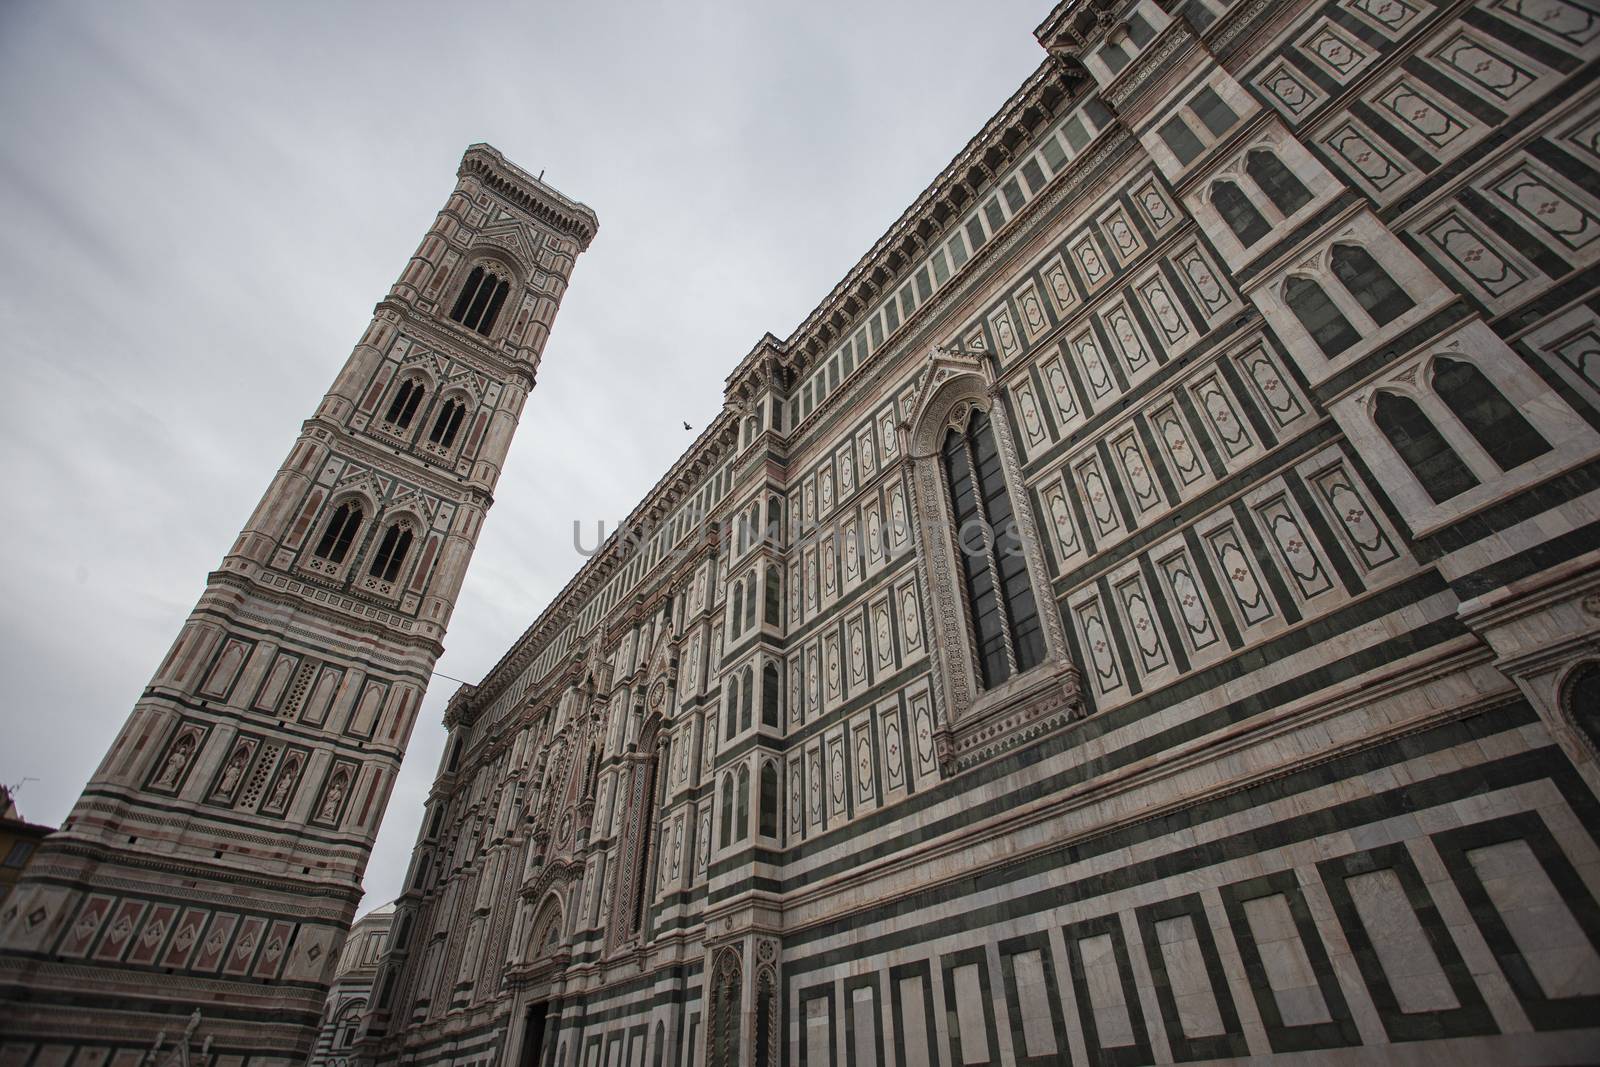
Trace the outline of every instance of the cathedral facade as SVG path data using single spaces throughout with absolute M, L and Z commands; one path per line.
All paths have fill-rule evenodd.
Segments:
M 460 689 L 359 1051 L 370 1063 L 552 1066 L 1134 1064 L 1312 1055 L 1331 1063 L 1575 1063 L 1600 1056 L 1600 711 L 1600 177 L 1600 15 L 1589 0 L 1065 0 L 1036 31 L 1044 59 L 944 171 L 788 338 L 763 337 L 727 378 L 724 410 L 480 683 Z

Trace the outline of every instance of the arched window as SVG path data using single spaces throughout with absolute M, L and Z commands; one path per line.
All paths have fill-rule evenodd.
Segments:
M 1347 318 L 1332 302 L 1319 284 L 1309 279 L 1296 276 L 1287 280 L 1284 291 L 1287 303 L 1298 319 L 1326 356 L 1333 357 L 1357 343 L 1360 338 Z
M 1588 662 L 1577 668 L 1566 683 L 1562 697 L 1562 707 L 1571 722 L 1580 730 L 1591 746 L 1600 752 L 1600 663 Z
M 714 966 L 709 987 L 710 1007 L 708 1015 L 707 1052 L 706 1067 L 742 1067 L 741 1032 L 742 1010 L 742 969 L 737 949 L 727 948 L 721 951 Z
M 737 637 L 741 631 L 743 619 L 744 585 L 742 581 L 737 581 L 733 584 L 731 616 L 731 629 L 733 637 Z
M 776 763 L 767 761 L 762 764 L 759 782 L 760 787 L 759 806 L 759 831 L 761 835 L 774 839 L 778 833 L 778 783 Z
M 731 844 L 732 838 L 733 815 L 734 801 L 733 795 L 734 785 L 734 777 L 731 773 L 724 777 L 722 787 L 722 808 L 720 826 L 720 848 L 726 848 Z
M 942 449 L 942 459 L 955 522 L 956 546 L 960 557 L 980 673 L 984 687 L 994 687 L 1016 671 L 1026 671 L 1044 659 L 1043 633 L 1002 469 L 993 428 L 987 414 L 977 409 L 968 416 L 965 432 L 947 431 Z
M 780 575 L 777 567 L 769 566 L 766 571 L 765 588 L 765 624 L 770 625 L 778 625 L 781 621 L 781 602 Z
M 779 1036 L 776 1025 L 777 1007 L 777 993 L 771 972 L 763 968 L 758 974 L 756 983 L 755 1058 L 755 1067 L 775 1067 L 777 1060 L 776 1046 Z
M 1377 262 L 1366 249 L 1353 245 L 1339 244 L 1334 246 L 1331 257 L 1333 272 L 1340 282 L 1357 300 L 1378 325 L 1385 325 L 1416 305 L 1411 298 Z
M 753 568 L 746 577 L 746 591 L 745 614 L 743 629 L 751 629 L 756 625 L 757 613 L 758 587 L 756 577 L 756 572 Z
M 451 399 L 440 408 L 429 436 L 430 443 L 446 450 L 451 448 L 456 438 L 465 414 L 465 405 L 459 400 Z
M 1434 503 L 1440 503 L 1476 486 L 1479 482 L 1416 403 L 1411 398 L 1381 391 L 1376 398 L 1375 422 Z
M 752 669 L 748 666 L 743 669 L 741 676 L 742 687 L 740 709 L 741 729 L 748 730 L 752 725 L 752 717 L 754 693 L 754 675 Z
M 737 840 L 743 841 L 749 837 L 749 801 L 750 779 L 748 766 L 740 766 L 738 770 L 738 780 L 736 788 L 736 830 Z
M 402 383 L 395 393 L 385 417 L 386 421 L 398 429 L 406 429 L 410 424 L 425 394 L 425 389 L 421 380 L 409 379 Z
M 1247 249 L 1267 234 L 1270 228 L 1266 220 L 1235 183 L 1228 181 L 1218 181 L 1211 188 L 1211 199 L 1214 206 L 1243 246 Z
M 770 661 L 765 664 L 762 674 L 762 720 L 765 725 L 776 728 L 779 724 L 779 673 L 776 663 Z
M 1501 469 L 1508 471 L 1551 450 L 1550 445 L 1473 363 L 1441 357 L 1434 364 L 1432 383 L 1434 390 Z
M 739 679 L 737 673 L 730 678 L 724 733 L 724 740 L 731 740 L 735 735 L 738 729 Z
M 343 563 L 362 520 L 362 509 L 353 502 L 346 502 L 336 509 L 312 554 L 335 564 Z
M 369 574 L 385 582 L 394 582 L 397 578 L 413 540 L 413 534 L 409 528 L 399 523 L 390 525 L 386 530 L 369 568 Z
M 1248 154 L 1245 166 L 1246 173 L 1257 184 L 1279 212 L 1287 218 L 1312 201 L 1311 193 L 1294 173 L 1289 170 L 1275 154 L 1264 149 L 1255 149 Z
M 470 273 L 450 314 L 450 318 L 487 337 L 490 333 L 508 293 L 509 281 L 478 265 Z

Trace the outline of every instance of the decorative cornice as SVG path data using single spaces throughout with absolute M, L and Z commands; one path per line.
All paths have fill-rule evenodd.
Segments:
M 494 147 L 485 143 L 476 143 L 468 147 L 458 170 L 458 177 L 474 176 L 498 194 L 509 199 L 538 220 L 575 240 L 581 251 L 586 250 L 598 230 L 598 220 L 593 210 L 581 203 L 570 199 L 510 162 Z

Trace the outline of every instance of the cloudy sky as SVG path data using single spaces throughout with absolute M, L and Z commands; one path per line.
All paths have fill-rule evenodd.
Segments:
M 437 667 L 443 675 L 478 680 L 578 568 L 571 524 L 622 517 L 664 471 L 720 406 L 723 377 L 766 329 L 785 337 L 1044 57 L 1030 33 L 1051 6 L 1043 0 L 849 2 L 337 3 L 213 4 L 0 0 L 1 355 L 8 383 L 0 456 L 10 507 L 0 531 L 0 782 L 17 786 L 24 816 L 54 825 L 63 819 L 232 539 L 449 191 L 464 146 L 481 140 L 598 212 L 601 234 L 577 266 Z M 367 874 L 363 911 L 397 894 L 444 736 L 439 717 L 455 683 L 435 678 Z

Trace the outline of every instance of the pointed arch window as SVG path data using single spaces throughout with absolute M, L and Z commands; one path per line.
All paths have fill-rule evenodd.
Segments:
M 1435 362 L 1432 374 L 1432 386 L 1437 394 L 1502 470 L 1509 471 L 1551 450 L 1550 444 L 1483 374 L 1475 365 L 1469 362 L 1441 357 Z
M 726 712 L 726 721 L 724 729 L 724 741 L 732 740 L 738 729 L 739 678 L 736 673 L 730 678 Z
M 779 726 L 779 672 L 776 663 L 768 661 L 763 668 L 762 677 L 762 720 L 764 725 L 774 727 Z
M 1248 248 L 1265 236 L 1271 229 L 1265 218 L 1233 181 L 1217 181 L 1211 188 L 1211 199 L 1214 206 L 1242 245 Z
M 1311 279 L 1295 276 L 1287 280 L 1284 290 L 1286 301 L 1298 320 L 1327 357 L 1336 356 L 1358 342 L 1360 337 L 1342 311 L 1334 304 L 1320 285 Z
M 1245 172 L 1257 185 L 1281 214 L 1286 218 L 1292 215 L 1311 202 L 1312 195 L 1302 181 L 1273 153 L 1265 149 L 1256 149 L 1249 152 L 1245 164 Z
M 342 563 L 345 559 L 362 520 L 362 509 L 353 502 L 345 502 L 336 509 L 312 554 L 334 564 Z
M 736 789 L 736 830 L 737 840 L 743 841 L 749 837 L 749 804 L 750 778 L 748 766 L 740 766 L 738 770 L 738 779 Z
M 1476 486 L 1479 482 L 1413 399 L 1387 392 L 1379 392 L 1376 399 L 1375 422 L 1434 503 L 1440 503 Z
M 453 446 L 464 418 L 466 407 L 460 400 L 451 399 L 441 407 L 435 418 L 433 427 L 429 434 L 429 442 L 441 449 L 448 450 Z
M 1385 325 L 1415 306 L 1414 302 L 1367 250 L 1354 245 L 1338 244 L 1332 249 L 1331 260 L 1333 272 L 1340 282 L 1357 300 L 1379 326 Z
M 1003 474 L 994 431 L 987 413 L 974 409 L 967 417 L 964 430 L 949 429 L 940 452 L 950 499 L 972 633 L 975 640 L 979 672 L 985 688 L 993 687 L 1014 674 L 1037 666 L 1044 658 L 1043 632 Z
M 451 319 L 486 336 L 490 334 L 509 290 L 509 281 L 480 265 L 473 268 L 450 314 Z
M 374 555 L 368 571 L 371 576 L 387 583 L 393 583 L 397 578 L 413 541 L 412 531 L 406 526 L 400 523 L 394 523 L 386 529 L 377 551 Z
M 781 600 L 780 577 L 778 568 L 769 565 L 766 570 L 764 608 L 766 625 L 778 626 L 781 621 Z
M 748 666 L 743 669 L 740 677 L 742 688 L 740 695 L 740 728 L 746 730 L 751 729 L 754 694 L 754 677 L 752 669 Z
M 742 580 L 733 583 L 731 615 L 731 629 L 733 637 L 737 637 L 741 632 L 743 620 L 744 584 Z
M 758 588 L 756 571 L 752 569 L 746 577 L 745 608 L 745 616 L 743 622 L 743 629 L 752 629 L 757 623 L 757 614 Z
M 404 430 L 408 428 L 425 394 L 425 388 L 422 382 L 416 379 L 406 379 L 396 391 L 384 419 L 398 429 Z
M 759 778 L 759 832 L 763 837 L 775 838 L 778 834 L 778 782 L 776 764 L 766 760 L 762 765 Z
M 722 785 L 722 808 L 720 824 L 720 848 L 727 848 L 731 844 L 732 838 L 734 799 L 733 795 L 734 787 L 734 775 L 730 773 L 724 777 Z

